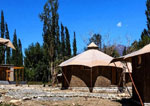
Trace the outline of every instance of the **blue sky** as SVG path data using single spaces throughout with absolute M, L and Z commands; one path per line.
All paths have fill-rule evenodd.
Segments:
M 146 28 L 146 18 L 145 14 L 146 6 L 146 0 L 59 0 L 59 22 L 60 22 L 64 23 L 62 24 L 68 27 L 71 36 L 70 40 L 72 45 L 73 35 L 74 30 L 76 32 L 77 42 L 78 53 L 82 52 L 84 48 L 86 45 L 87 39 L 94 33 L 98 33 L 102 34 L 103 42 L 111 44 L 115 43 L 127 45 L 131 44 L 134 40 L 138 40 L 140 39 L 140 35 L 144 28 Z M 22 42 L 23 48 L 24 49 L 28 47 L 31 43 L 40 42 L 41 45 L 43 43 L 42 34 L 43 24 L 40 20 L 39 15 L 43 10 L 44 3 L 48 0 L 0 0 L 0 10 L 4 11 L 5 22 L 7 22 L 11 38 L 12 40 L 14 31 L 16 28 L 18 38 L 20 38 Z

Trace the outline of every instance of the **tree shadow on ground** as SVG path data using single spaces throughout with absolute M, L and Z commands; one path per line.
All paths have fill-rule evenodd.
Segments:
M 134 102 L 132 98 L 128 99 L 124 99 L 118 100 L 115 101 L 118 102 L 122 104 L 122 106 L 141 106 L 141 105 L 135 102 Z

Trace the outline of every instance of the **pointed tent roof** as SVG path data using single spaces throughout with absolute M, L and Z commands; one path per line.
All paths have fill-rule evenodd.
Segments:
M 135 56 L 138 56 L 143 54 L 150 53 L 150 44 L 147 45 L 143 47 L 143 48 L 131 53 L 126 55 L 112 60 L 111 62 L 117 62 L 115 61 L 125 60 L 130 61 L 131 58 Z
M 88 49 L 98 49 L 98 46 L 93 42 L 88 45 Z
M 91 48 L 86 51 L 72 58 L 70 58 L 70 59 L 63 62 L 58 66 L 62 67 L 72 65 L 81 65 L 90 67 L 99 66 L 111 66 L 116 67 L 114 63 L 111 63 L 110 65 L 110 61 L 114 58 L 110 56 L 106 54 L 105 54 L 102 52 L 96 49 L 98 46 L 94 43 L 92 42 L 88 47 L 89 49 L 89 47 Z M 121 62 L 116 62 L 116 65 L 121 68 L 122 68 Z
M 15 48 L 9 39 L 0 38 L 0 45 L 4 45 L 13 49 L 15 49 Z

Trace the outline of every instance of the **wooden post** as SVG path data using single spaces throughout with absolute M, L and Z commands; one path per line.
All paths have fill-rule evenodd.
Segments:
M 64 73 L 63 74 L 63 70 L 62 73 L 69 87 L 69 82 L 66 77 Z
M 13 72 L 15 72 L 16 80 L 16 87 L 18 84 L 18 80 L 17 75 L 17 71 L 17 70 Z
M 92 67 L 91 69 L 91 88 L 92 86 Z
M 21 80 L 20 70 L 19 68 L 19 84 Z
M 125 87 L 126 81 L 125 77 L 126 71 L 126 69 L 123 65 L 123 87 Z
M 91 68 L 91 82 L 90 80 L 91 83 L 90 92 L 92 92 L 92 88 L 93 90 L 92 85 L 92 66 Z
M 22 81 L 24 81 L 24 68 L 22 71 Z

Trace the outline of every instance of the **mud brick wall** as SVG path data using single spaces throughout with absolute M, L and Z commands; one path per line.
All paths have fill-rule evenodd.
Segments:
M 91 69 L 91 68 L 83 66 L 66 66 L 68 67 L 63 67 L 62 70 L 63 70 L 63 74 L 62 87 L 68 88 L 69 87 L 107 87 L 111 85 L 118 85 L 119 83 L 122 70 L 123 69 L 112 67 L 95 67 Z
M 132 58 L 132 75 L 134 82 L 141 97 L 143 102 L 146 103 L 150 103 L 150 54 L 148 53 L 149 54 L 145 54 L 141 55 L 141 62 L 139 65 L 139 57 L 137 56 Z M 132 90 L 133 95 L 133 99 L 139 101 L 139 99 L 135 91 L 134 86 Z

